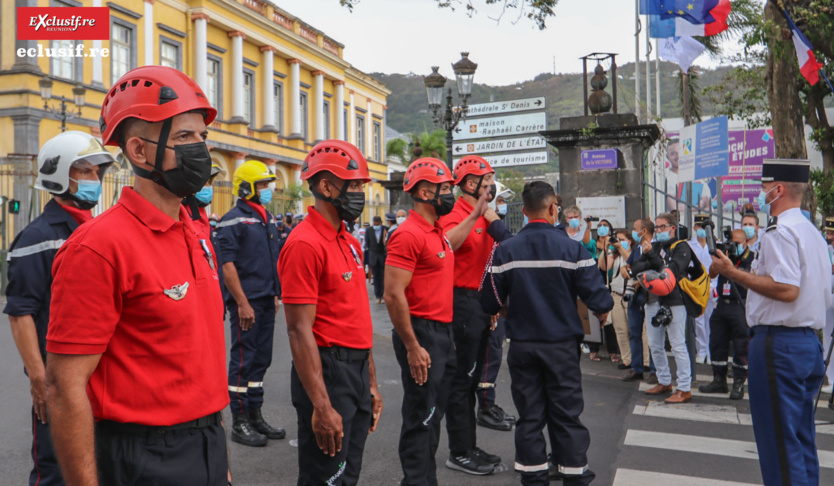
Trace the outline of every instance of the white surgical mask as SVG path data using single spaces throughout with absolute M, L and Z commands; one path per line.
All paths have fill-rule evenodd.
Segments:
M 406 218 L 407 217 L 398 217 L 397 216 L 396 221 L 398 225 L 402 225 L 405 222 Z

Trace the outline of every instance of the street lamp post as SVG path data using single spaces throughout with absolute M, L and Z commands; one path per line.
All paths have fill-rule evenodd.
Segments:
M 53 114 L 59 117 L 61 121 L 61 131 L 66 132 L 66 120 L 81 116 L 81 109 L 85 103 L 85 99 L 86 89 L 80 84 L 76 85 L 72 90 L 73 94 L 73 101 L 78 111 L 67 111 L 67 102 L 70 100 L 62 96 L 57 97 L 60 102 L 60 106 L 56 107 L 50 107 L 48 102 L 52 97 L 52 93 L 53 81 L 46 76 L 39 81 L 41 95 L 44 102 L 44 110 Z
M 452 88 L 447 89 L 445 110 L 442 116 L 439 114 L 446 82 L 446 78 L 439 73 L 439 67 L 433 65 L 432 73 L 424 78 L 424 83 L 426 87 L 429 107 L 433 113 L 433 119 L 435 126 L 440 125 L 447 132 L 446 141 L 446 162 L 450 170 L 453 170 L 452 150 L 453 134 L 461 118 L 465 118 L 468 108 L 467 102 L 472 92 L 474 74 L 478 65 L 468 58 L 469 52 L 461 52 L 462 58 L 451 66 L 455 74 L 460 103 L 459 107 L 452 107 Z

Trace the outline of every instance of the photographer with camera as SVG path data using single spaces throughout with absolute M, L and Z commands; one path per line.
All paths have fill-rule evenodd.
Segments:
M 627 313 L 628 301 L 623 299 L 629 278 L 625 270 L 627 260 L 631 253 L 634 242 L 626 231 L 622 230 L 609 234 L 609 226 L 602 226 L 608 221 L 602 220 L 597 230 L 600 242 L 604 245 L 598 260 L 598 267 L 604 272 L 603 276 L 611 292 L 614 303 L 613 311 L 609 315 L 606 327 L 610 326 L 614 330 L 620 353 L 620 362 L 617 369 L 628 369 L 631 364 L 632 357 L 630 349 Z M 616 362 L 612 355 L 611 361 Z
M 645 316 L 644 307 L 648 292 L 640 286 L 634 278 L 629 278 L 632 265 L 642 257 L 643 253 L 642 241 L 651 243 L 654 238 L 654 224 L 649 218 L 636 220 L 633 224 L 631 235 L 633 241 L 632 250 L 623 270 L 624 276 L 629 279 L 622 299 L 628 303 L 627 313 L 631 358 L 631 371 L 621 379 L 627 382 L 644 380 L 644 369 L 651 373 L 646 381 L 649 384 L 657 384 L 657 377 L 655 367 L 649 351 L 647 333 L 645 329 Z
M 710 319 L 710 355 L 712 359 L 713 381 L 698 388 L 701 393 L 728 393 L 727 381 L 729 342 L 733 343 L 733 366 L 732 370 L 733 384 L 730 399 L 739 400 L 744 397 L 744 385 L 747 375 L 747 336 L 748 330 L 745 313 L 745 302 L 747 295 L 747 289 L 734 283 L 723 275 L 719 276 L 717 271 L 713 270 L 709 273 L 712 279 L 717 277 L 719 297 L 715 310 Z M 743 230 L 733 230 L 731 241 L 727 242 L 723 249 L 729 257 L 732 263 L 741 271 L 749 272 L 756 255 L 748 248 L 746 235 Z
M 590 242 L 594 247 L 594 251 L 590 251 L 592 255 L 597 261 L 597 265 L 610 291 L 611 285 L 611 264 L 607 259 L 607 253 L 606 249 L 609 245 L 609 238 L 617 239 L 611 235 L 611 224 L 608 220 L 588 217 L 585 221 L 589 228 L 592 221 L 599 221 L 597 229 L 597 236 L 596 240 Z M 620 363 L 620 350 L 617 345 L 617 337 L 609 314 L 609 318 L 606 322 L 601 323 L 602 329 L 602 339 L 605 344 L 611 362 L 616 363 Z M 600 343 L 587 342 L 586 345 L 590 352 L 589 358 L 593 361 L 600 361 L 599 351 L 601 346 Z
M 683 294 L 677 282 L 685 277 L 692 258 L 692 251 L 688 244 L 677 244 L 675 219 L 671 214 L 663 213 L 655 219 L 656 243 L 652 243 L 644 239 L 641 244 L 644 255 L 632 265 L 630 277 L 637 277 L 639 283 L 650 292 L 645 306 L 646 326 L 650 348 L 657 370 L 659 384 L 645 392 L 650 395 L 658 395 L 672 391 L 671 374 L 665 347 L 665 335 L 668 334 L 677 366 L 677 391 L 666 399 L 666 403 L 685 403 L 691 401 L 691 375 L 690 362 L 685 343 L 685 326 L 687 314 L 684 304 Z

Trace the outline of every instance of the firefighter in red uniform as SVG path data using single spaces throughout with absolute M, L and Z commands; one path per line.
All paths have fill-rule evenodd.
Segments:
M 456 252 L 455 258 L 453 331 L 457 358 L 457 368 L 449 394 L 446 420 L 450 452 L 446 467 L 471 474 L 484 474 L 484 470 L 500 463 L 501 457 L 485 452 L 476 445 L 476 392 L 493 318 L 483 311 L 479 303 L 479 288 L 486 265 L 495 241 L 488 233 L 489 222 L 481 215 L 472 229 L 461 237 L 466 238 Z M 472 214 L 480 198 L 485 196 L 488 202 L 495 197 L 494 171 L 486 160 L 478 156 L 466 156 L 456 164 L 453 177 L 462 194 L 458 199 L 451 213 L 441 219 L 440 223 L 449 234 Z M 455 246 L 454 238 L 449 238 Z
M 47 337 L 48 407 L 56 452 L 66 484 L 103 485 L 138 484 L 227 485 L 228 477 L 226 438 L 221 422 L 221 411 L 227 404 L 223 311 L 216 262 L 210 242 L 197 232 L 181 202 L 199 191 L 210 177 L 211 159 L 205 142 L 207 128 L 217 114 L 195 82 L 177 69 L 147 65 L 130 71 L 115 83 L 104 99 L 99 125 L 105 145 L 119 145 L 137 175 L 134 187 L 125 187 L 117 205 L 75 231 L 58 252 L 54 263 L 50 322 Z
M 433 158 L 421 158 L 411 163 L 404 177 L 404 191 L 411 194 L 415 208 L 389 239 L 385 273 L 385 299 L 394 328 L 392 337 L 395 353 L 401 369 L 403 389 L 402 422 L 399 445 L 399 454 L 404 474 L 403 485 L 437 485 L 435 455 L 439 443 L 440 425 L 446 409 L 446 398 L 455 372 L 456 362 L 452 329 L 455 246 L 451 244 L 437 219 L 453 210 L 455 200 L 451 190 L 452 177 L 444 162 Z M 484 196 L 471 215 L 451 231 L 465 236 L 488 207 Z M 483 474 L 491 473 L 493 466 L 482 466 Z M 457 237 L 457 241 L 462 244 L 463 238 Z
M 301 178 L 308 181 L 316 201 L 305 219 L 292 230 L 281 252 L 278 267 L 293 362 L 291 377 L 292 402 L 298 415 L 299 486 L 318 485 L 356 485 L 359 479 L 365 441 L 369 432 L 375 430 L 383 407 L 377 384 L 372 351 L 372 322 L 359 241 L 346 231 L 344 221 L 356 221 L 364 208 L 365 195 L 363 187 L 370 179 L 365 159 L 356 147 L 343 141 L 327 140 L 316 145 L 306 157 L 301 172 Z

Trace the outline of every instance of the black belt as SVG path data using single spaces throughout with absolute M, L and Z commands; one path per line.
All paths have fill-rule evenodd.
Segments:
M 111 431 L 126 433 L 142 434 L 147 433 L 161 433 L 167 431 L 190 429 L 199 429 L 220 424 L 222 420 L 221 412 L 219 411 L 188 422 L 166 426 L 154 426 L 131 423 L 123 423 L 107 420 L 102 420 L 96 423 L 96 426 Z
M 319 347 L 320 352 L 331 354 L 338 360 L 345 361 L 363 361 L 369 359 L 370 349 L 357 349 L 338 346 L 332 346 L 330 347 Z
M 815 330 L 807 327 L 794 327 L 780 326 L 763 325 L 759 325 L 751 327 L 751 335 L 764 334 L 784 333 L 788 332 L 811 334 L 815 334 Z

